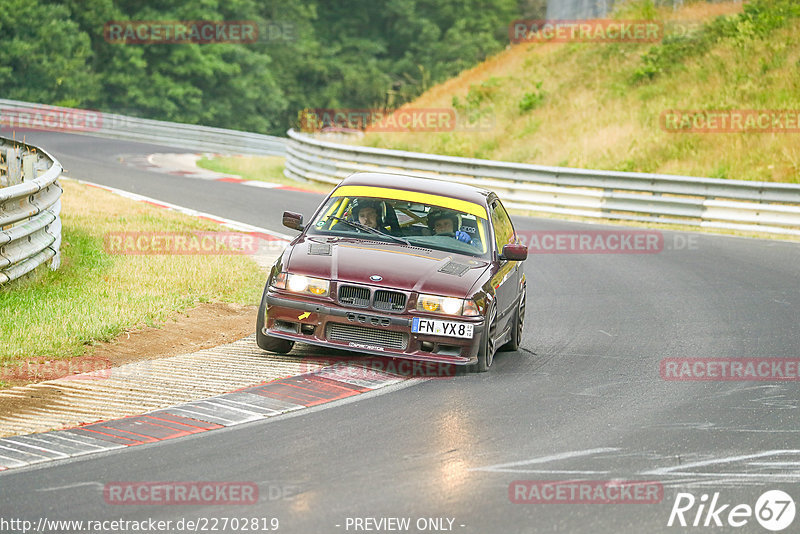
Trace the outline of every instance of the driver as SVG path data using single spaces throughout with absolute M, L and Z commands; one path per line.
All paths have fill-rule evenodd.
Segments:
M 377 201 L 369 200 L 361 200 L 353 209 L 353 214 L 360 224 L 379 230 L 384 231 L 380 215 L 381 207 Z
M 458 240 L 470 244 L 472 243 L 472 238 L 465 232 L 459 229 L 459 222 L 458 215 L 450 210 L 438 209 L 433 209 L 428 215 L 427 221 L 429 228 L 434 235 L 453 235 Z

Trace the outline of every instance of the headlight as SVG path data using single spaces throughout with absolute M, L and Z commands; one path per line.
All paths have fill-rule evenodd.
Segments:
M 417 300 L 417 310 L 421 311 L 451 315 L 476 316 L 480 315 L 478 308 L 473 300 L 469 299 L 461 299 L 457 298 L 432 295 L 420 294 Z
M 296 293 L 308 294 L 321 297 L 329 296 L 329 280 L 282 272 L 278 274 L 272 282 L 272 286 L 276 288 L 283 289 Z
M 271 287 L 282 289 L 286 289 L 286 282 L 287 272 L 279 272 L 275 277 L 270 283 Z

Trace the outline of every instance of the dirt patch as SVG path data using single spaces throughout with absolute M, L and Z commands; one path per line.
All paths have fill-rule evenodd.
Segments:
M 257 306 L 248 306 L 226 303 L 201 304 L 193 309 L 174 314 L 161 328 L 146 327 L 122 334 L 111 342 L 98 344 L 88 349 L 85 357 L 95 361 L 110 362 L 112 367 L 134 362 L 162 358 L 195 352 L 235 341 L 254 333 Z M 61 396 L 61 390 L 54 388 L 38 388 L 18 395 L 0 395 L 0 414 L 6 415 L 41 408 L 50 404 Z M 13 387 L 39 382 L 40 380 L 16 380 L 9 384 Z M 10 393 L 7 389 L 0 391 Z
M 161 358 L 194 352 L 232 342 L 254 333 L 257 306 L 248 306 L 226 303 L 200 304 L 195 308 L 176 314 L 163 326 L 159 328 L 147 327 L 123 334 L 112 342 L 99 344 L 90 352 L 93 358 L 108 359 L 114 367 L 132 362 Z
M 89 362 L 91 370 L 100 369 L 98 361 L 105 366 L 115 367 L 133 362 L 163 358 L 195 352 L 235 341 L 254 333 L 257 306 L 247 306 L 230 303 L 209 303 L 199 305 L 194 308 L 173 314 L 161 327 L 143 327 L 121 334 L 111 342 L 99 343 L 87 349 L 86 354 L 73 360 L 77 362 Z M 56 376 L 45 376 L 40 379 L 31 376 L 20 380 L 6 379 L 7 387 L 21 386 L 62 377 L 56 372 Z M 3 404 L 6 399 L 0 398 L 0 413 L 4 413 Z

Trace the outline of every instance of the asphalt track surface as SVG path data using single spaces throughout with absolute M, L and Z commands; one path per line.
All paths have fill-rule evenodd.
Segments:
M 664 250 L 656 254 L 532 254 L 527 261 L 528 305 L 522 350 L 498 355 L 489 373 L 436 380 L 221 431 L 0 474 L 0 518 L 102 520 L 182 519 L 239 517 L 278 518 L 280 532 L 302 533 L 357 532 L 355 518 L 411 518 L 407 532 L 449 531 L 468 533 L 588 532 L 768 532 L 752 517 L 739 529 L 728 525 L 728 513 L 737 503 L 753 506 L 764 491 L 779 489 L 800 500 L 800 416 L 797 381 L 667 381 L 658 374 L 664 358 L 799 358 L 800 350 L 800 247 L 794 243 L 664 232 Z M 180 151 L 173 148 L 40 132 L 27 138 L 57 156 L 71 176 L 282 232 L 280 211 L 292 208 L 310 217 L 321 195 L 262 189 L 155 173 L 120 164 L 118 155 Z M 103 498 L 103 484 L 118 481 L 255 481 L 261 494 L 257 505 L 151 506 L 107 505 Z M 509 500 L 509 485 L 516 480 L 632 480 L 661 482 L 664 496 L 658 504 L 516 504 Z M 719 515 L 723 528 L 666 526 L 676 498 L 680 492 L 693 494 L 699 502 L 684 514 L 691 526 L 703 494 L 719 493 L 718 503 L 731 505 Z M 593 230 L 612 227 L 515 217 L 517 230 Z M 418 529 L 420 518 L 446 518 L 443 529 Z M 800 531 L 799 516 L 785 532 Z

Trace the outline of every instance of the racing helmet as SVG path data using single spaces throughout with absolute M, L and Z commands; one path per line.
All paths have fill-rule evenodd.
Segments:
M 358 216 L 361 209 L 369 207 L 374 209 L 377 215 L 378 226 L 383 226 L 384 214 L 384 206 L 382 202 L 368 198 L 366 199 L 354 199 L 352 204 L 351 213 L 352 211 L 353 220 L 358 220 Z
M 427 224 L 431 232 L 435 234 L 435 225 L 437 221 L 446 218 L 451 220 L 453 225 L 453 233 L 459 230 L 461 225 L 460 216 L 456 213 L 450 210 L 439 208 L 432 208 L 427 217 Z

